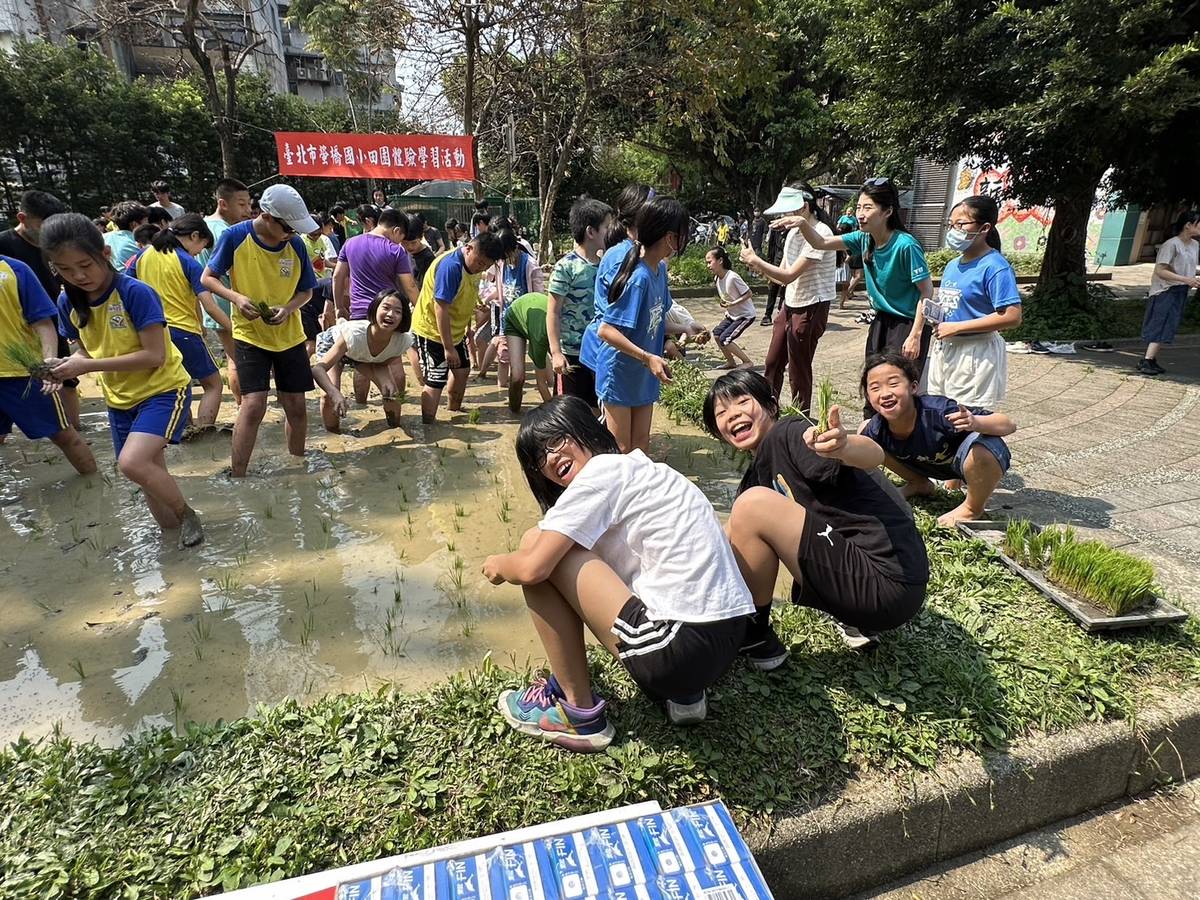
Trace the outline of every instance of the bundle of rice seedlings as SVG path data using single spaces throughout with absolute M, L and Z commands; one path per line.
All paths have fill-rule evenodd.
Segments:
M 1122 615 L 1137 607 L 1152 597 L 1154 588 L 1154 569 L 1148 562 L 1095 541 L 1073 541 L 1062 543 L 1054 549 L 1048 570 L 1050 580 L 1101 607 L 1113 615 Z
M 271 319 L 275 316 L 275 309 L 263 301 L 256 301 L 255 306 L 261 318 L 269 324 Z
M 51 368 L 44 360 L 39 350 L 26 342 L 14 341 L 3 345 L 2 349 L 5 356 L 12 364 L 25 370 L 35 379 L 44 380 L 50 376 Z M 23 397 L 28 395 L 32 386 L 32 381 L 26 387 Z
M 1045 528 L 1028 538 L 1027 544 L 1029 564 L 1039 568 L 1043 568 L 1048 565 L 1056 549 L 1066 543 L 1075 542 L 1075 531 L 1071 526 L 1055 526 Z
M 1027 565 L 1029 561 L 1029 544 L 1033 529 L 1031 523 L 1024 519 L 1010 519 L 1007 524 L 1002 545 L 1004 552 L 1012 559 L 1022 565 Z
M 830 429 L 829 416 L 830 409 L 833 404 L 834 390 L 832 382 L 828 376 L 822 378 L 817 387 L 816 410 L 816 425 L 818 433 L 825 433 Z

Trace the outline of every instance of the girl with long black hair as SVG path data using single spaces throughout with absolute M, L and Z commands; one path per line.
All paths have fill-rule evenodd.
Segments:
M 824 250 L 844 251 L 862 256 L 867 290 L 875 317 L 866 335 L 865 357 L 893 349 L 899 351 L 923 368 L 928 351 L 929 333 L 925 328 L 923 304 L 933 296 L 932 279 L 921 245 L 904 227 L 900 214 L 901 205 L 898 190 L 889 178 L 870 178 L 860 189 L 855 211 L 860 230 L 840 235 L 822 235 L 811 223 L 797 216 L 781 220 L 779 227 L 798 227 L 810 246 Z M 865 407 L 864 414 L 871 415 L 869 407 Z
M 596 314 L 582 341 L 580 360 L 595 373 L 597 394 L 605 413 L 606 421 L 623 452 L 648 449 L 652 409 L 659 396 L 661 384 L 671 380 L 663 354 L 666 315 L 671 306 L 666 260 L 686 246 L 689 218 L 686 208 L 672 197 L 656 197 L 640 207 L 632 226 L 635 237 L 617 244 L 606 253 L 598 265 L 595 302 Z
M 722 675 L 738 655 L 754 605 L 715 512 L 701 490 L 669 466 L 654 462 L 638 450 L 625 454 L 582 399 L 566 396 L 553 399 L 526 414 L 517 438 L 517 455 L 543 519 L 525 534 L 516 552 L 486 558 L 482 573 L 493 583 L 519 583 L 550 664 L 550 672 L 522 691 L 505 691 L 497 701 L 501 713 L 514 729 L 573 750 L 593 753 L 607 748 L 615 733 L 606 716 L 606 702 L 592 692 L 584 641 L 585 625 L 650 698 L 664 705 L 672 723 L 696 723 L 706 716 L 705 690 Z M 687 535 L 687 552 L 680 552 L 680 535 Z

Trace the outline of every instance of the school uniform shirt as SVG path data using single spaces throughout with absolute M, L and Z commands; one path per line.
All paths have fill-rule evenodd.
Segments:
M 818 249 L 808 243 L 798 228 L 789 231 L 784 250 L 785 267 L 802 258 L 813 260 L 796 279 L 785 287 L 784 304 L 791 308 L 801 308 L 832 300 L 836 295 L 836 252 Z M 832 231 L 824 222 L 816 221 L 813 226 L 824 238 L 832 237 Z
M 1021 301 L 1014 270 L 1002 254 L 994 249 L 974 260 L 965 263 L 960 255 L 947 264 L 938 290 L 937 301 L 945 312 L 945 322 L 964 322 L 984 317 L 1012 305 L 1019 305 Z
M 18 260 L 31 269 L 46 294 L 52 298 L 57 297 L 61 289 L 61 281 L 47 264 L 38 246 L 27 241 L 13 228 L 0 233 L 0 255 Z
M 50 319 L 57 329 L 58 323 L 58 310 L 30 267 L 19 260 L 0 254 L 0 343 L 15 342 L 25 344 L 41 353 L 41 341 L 30 325 L 41 320 Z M 7 354 L 0 353 L 0 378 L 28 378 L 29 372 L 9 359 Z
M 761 442 L 738 488 L 739 495 L 753 486 L 768 487 L 791 499 L 835 529 L 842 538 L 857 546 L 871 557 L 883 574 L 903 583 L 922 584 L 928 580 L 928 561 L 924 545 L 914 526 L 909 506 L 878 469 L 867 471 L 816 454 L 803 440 L 809 424 L 803 418 L 789 417 L 779 421 Z
M 653 355 L 662 356 L 665 334 L 665 318 L 671 307 L 666 264 L 662 262 L 655 273 L 640 260 L 620 296 L 608 303 L 609 287 L 618 274 L 632 242 L 624 241 L 605 253 L 598 266 L 594 305 L 595 317 L 585 333 L 580 356 L 581 362 L 595 373 L 598 398 L 611 405 L 633 407 L 651 404 L 659 399 L 661 383 L 639 360 L 617 350 L 599 337 L 599 326 L 605 323 L 617 328 L 636 346 Z
M 840 235 L 851 253 L 862 256 L 864 276 L 869 297 L 874 308 L 898 317 L 911 320 L 915 318 L 920 293 L 916 285 L 931 276 L 924 254 L 917 240 L 906 231 L 896 230 L 885 245 L 875 247 L 870 261 L 866 259 L 871 238 L 865 230 Z
M 201 324 L 197 310 L 197 296 L 205 290 L 201 282 L 203 270 L 195 259 L 182 249 L 174 249 L 162 254 L 150 246 L 140 251 L 132 262 L 130 274 L 154 288 L 161 300 L 169 326 L 196 334 L 202 334 Z
M 118 271 L 124 270 L 130 259 L 135 256 L 139 248 L 132 232 L 125 230 L 112 230 L 103 235 L 104 242 L 110 249 L 110 258 L 113 265 Z
M 1176 274 L 1192 277 L 1197 274 L 1197 268 L 1200 263 L 1200 241 L 1194 240 L 1185 243 L 1179 236 L 1174 236 L 1161 245 L 1156 256 L 1156 265 L 1165 264 Z M 1163 280 L 1155 272 L 1151 277 L 1150 297 L 1179 285 Z
M 604 560 L 648 609 L 652 619 L 696 623 L 715 622 L 754 613 L 754 604 L 712 505 L 698 487 L 669 466 L 651 461 L 639 449 L 627 454 L 599 454 L 589 459 L 538 524 L 538 529 L 560 533 Z
M 746 283 L 736 271 L 731 269 L 715 279 L 716 290 L 722 303 L 729 303 L 739 297 L 747 295 L 745 299 L 724 308 L 724 314 L 731 318 L 738 318 L 755 317 L 756 313 L 752 295 L 748 295 L 750 289 Z
M 974 432 L 956 430 L 945 416 L 958 411 L 958 401 L 936 395 L 916 395 L 913 399 L 916 410 L 916 421 L 912 434 L 903 439 L 893 436 L 886 420 L 877 414 L 870 419 L 861 433 L 877 443 L 892 458 L 921 474 L 936 478 L 947 479 L 961 477 L 953 470 L 953 464 L 960 447 Z M 990 415 L 992 411 L 983 407 L 966 406 L 974 416 Z
M 407 250 L 387 237 L 371 233 L 366 233 L 349 239 L 338 254 L 338 260 L 347 263 L 350 271 L 350 319 L 365 318 L 370 305 L 380 292 L 397 290 L 399 276 L 413 273 L 412 262 Z
M 294 235 L 275 247 L 264 244 L 253 229 L 254 219 L 226 228 L 208 263 L 208 268 L 217 277 L 229 273 L 231 288 L 257 302 L 264 302 L 273 307 L 286 306 L 297 292 L 312 290 L 316 284 L 316 279 L 301 237 Z M 235 305 L 231 310 L 234 338 L 270 352 L 279 352 L 303 343 L 305 338 L 299 310 L 295 310 L 283 324 L 271 325 L 258 318 L 250 320 Z
M 564 355 L 579 357 L 583 336 L 594 313 L 594 295 L 597 265 L 573 250 L 557 262 L 549 278 L 547 291 L 560 298 L 560 316 L 559 329 L 561 350 Z
M 152 287 L 138 280 L 117 272 L 107 294 L 92 302 L 88 323 L 80 328 L 78 314 L 71 306 L 64 291 L 58 299 L 60 334 L 67 339 L 79 341 L 90 356 L 96 359 L 107 359 L 138 351 L 143 348 L 138 332 L 152 325 L 166 325 L 167 321 L 161 300 Z M 165 360 L 159 368 L 120 372 L 96 372 L 107 405 L 116 409 L 127 410 L 151 397 L 188 386 L 192 380 L 183 367 L 182 354 L 164 332 Z
M 434 303 L 449 306 L 451 338 L 456 345 L 462 340 L 473 318 L 474 309 L 479 296 L 479 283 L 482 273 L 472 274 L 467 271 L 463 249 L 456 249 L 444 253 L 437 257 L 426 276 L 419 295 L 417 306 L 413 313 L 412 333 L 440 344 L 442 340 L 438 330 Z

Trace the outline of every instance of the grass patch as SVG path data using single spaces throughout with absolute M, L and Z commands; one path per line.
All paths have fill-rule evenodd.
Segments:
M 987 546 L 935 527 L 932 513 L 917 510 L 932 562 L 929 600 L 924 611 L 869 656 L 846 652 L 823 615 L 780 603 L 776 626 L 795 654 L 782 671 L 761 674 L 739 664 L 712 691 L 710 720 L 696 729 L 673 729 L 610 659 L 592 655 L 597 689 L 612 700 L 619 739 L 606 754 L 586 758 L 543 746 L 510 732 L 494 709 L 496 694 L 525 676 L 487 663 L 424 693 L 385 692 L 327 697 L 303 708 L 294 699 L 241 720 L 147 732 L 112 750 L 56 735 L 38 742 L 21 741 L 0 755 L 0 864 L 5 892 L 13 896 L 111 897 L 134 885 L 144 895 L 181 896 L 227 889 L 645 799 L 672 806 L 720 795 L 743 819 L 796 808 L 866 769 L 904 774 L 954 755 L 998 747 L 1033 731 L 1061 731 L 1083 722 L 1133 717 L 1140 703 L 1200 684 L 1200 631 L 1193 623 L 1098 639 L 1083 632 L 1023 582 L 999 567 Z

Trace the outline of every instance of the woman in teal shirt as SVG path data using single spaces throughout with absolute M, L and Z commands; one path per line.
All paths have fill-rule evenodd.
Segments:
M 900 218 L 900 203 L 897 189 L 889 179 L 871 178 L 861 188 L 855 210 L 859 231 L 838 235 L 821 235 L 810 223 L 798 218 L 782 219 L 775 227 L 799 227 L 806 241 L 814 248 L 841 251 L 861 255 L 868 296 L 876 315 L 868 331 L 865 352 L 867 357 L 890 350 L 899 351 L 923 368 L 928 351 L 930 334 L 924 327 L 924 302 L 932 298 L 933 284 L 924 254 L 918 241 L 905 230 Z M 873 414 L 868 405 L 866 415 Z

